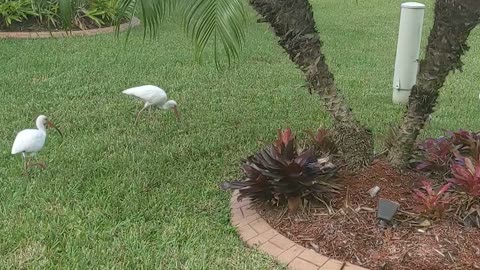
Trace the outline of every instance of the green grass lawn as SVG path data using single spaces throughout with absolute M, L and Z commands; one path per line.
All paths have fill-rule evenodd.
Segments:
M 34 269 L 276 269 L 281 267 L 267 257 L 244 247 L 229 222 L 229 194 L 218 189 L 217 183 L 238 176 L 240 159 L 275 138 L 277 128 L 291 127 L 295 132 L 330 124 L 317 98 L 301 87 L 304 78 L 278 46 L 274 37 L 265 25 L 256 24 L 253 15 L 248 30 L 248 41 L 239 62 L 229 70 L 217 72 L 210 58 L 203 66 L 194 63 L 192 48 L 180 28 L 173 24 L 166 24 L 157 39 L 143 41 L 142 29 L 135 29 L 124 49 L 124 34 L 119 42 L 110 35 L 93 37 L 46 40 L 0 40 L 0 155 L 0 269 L 26 267 Z M 388 0 L 356 1 L 312 1 L 330 67 L 358 118 L 375 131 L 378 147 L 388 124 L 400 120 L 403 109 L 390 103 L 400 1 Z M 442 129 L 479 129 L 480 35 L 476 30 L 470 41 L 471 49 L 465 60 L 465 72 L 452 75 L 442 91 L 440 105 L 425 135 L 440 135 Z M 21 176 L 22 164 L 20 156 L 9 155 L 17 131 L 34 126 L 34 117 L 46 113 L 66 134 L 63 140 L 54 132 L 49 133 L 47 146 L 39 155 L 49 166 L 45 171 L 33 170 L 30 178 Z M 160 85 L 177 102 L 183 119 L 177 124 L 172 113 L 160 111 L 145 112 L 139 125 L 133 126 L 135 113 L 142 105 L 121 93 L 123 89 L 143 84 Z M 431 24 L 432 4 L 429 0 L 425 30 L 426 37 Z

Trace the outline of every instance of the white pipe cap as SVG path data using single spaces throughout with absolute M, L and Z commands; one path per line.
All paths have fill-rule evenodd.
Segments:
M 401 4 L 401 8 L 412 9 L 425 9 L 425 5 L 421 3 L 415 2 L 406 2 Z

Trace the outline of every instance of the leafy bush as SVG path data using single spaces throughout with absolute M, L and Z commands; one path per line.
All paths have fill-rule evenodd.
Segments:
M 453 164 L 451 168 L 452 172 L 452 178 L 450 178 L 450 181 L 461 187 L 467 193 L 471 196 L 478 198 L 480 198 L 480 160 L 476 160 L 476 164 L 469 158 L 463 158 L 463 164 L 459 163 Z
M 59 14 L 59 0 L 0 0 L 0 26 L 7 29 L 16 23 L 33 23 L 48 27 L 52 26 L 57 27 L 62 25 L 62 20 Z M 119 0 L 77 0 L 72 2 L 72 20 L 70 23 L 77 28 L 82 29 L 111 25 L 118 20 L 122 20 L 131 17 L 131 9 L 123 10 L 120 6 Z
M 288 201 L 289 209 L 293 212 L 297 210 L 301 202 L 301 198 L 315 198 L 321 200 L 324 194 L 335 191 L 334 186 L 329 183 L 331 179 L 337 171 L 337 167 L 329 161 L 328 155 L 320 158 L 315 154 L 315 150 L 313 146 L 301 151 L 297 150 L 296 140 L 289 128 L 283 132 L 279 131 L 277 140 L 271 145 L 261 150 L 254 155 L 248 157 L 242 166 L 244 176 L 239 180 L 223 183 L 223 188 L 239 189 L 239 200 L 245 197 L 249 197 L 256 201 L 270 201 L 277 204 L 283 201 Z
M 3 23 L 7 26 L 11 25 L 14 22 L 21 22 L 25 20 L 30 16 L 37 16 L 31 0 L 18 0 L 14 1 L 8 0 L 2 0 L 0 3 L 0 27 Z
M 417 201 L 420 205 L 420 212 L 421 212 L 428 217 L 433 218 L 437 218 L 442 216 L 447 209 L 449 205 L 452 200 L 452 198 L 446 193 L 452 184 L 450 183 L 445 184 L 436 191 L 432 188 L 432 183 L 428 181 L 422 181 L 422 185 L 421 189 L 415 189 L 414 194 Z
M 451 141 L 444 137 L 436 139 L 428 139 L 419 146 L 419 149 L 422 153 L 422 158 L 416 165 L 417 170 L 444 171 L 448 170 L 452 161 L 454 157 L 454 147 L 451 142 Z
M 471 157 L 478 161 L 480 150 L 480 134 L 462 130 L 456 132 L 446 131 L 446 136 L 434 139 L 431 138 L 426 140 L 421 144 L 418 147 L 417 155 L 413 161 L 416 169 L 424 171 L 433 171 L 445 174 L 449 172 L 451 166 L 456 162 L 461 162 L 463 156 L 467 157 Z
M 55 0 L 51 0 L 47 1 L 42 1 L 34 2 L 34 7 L 36 11 L 36 15 L 35 19 L 37 20 L 39 24 L 46 24 L 49 29 L 52 25 L 53 27 L 57 27 L 60 25 L 59 6 L 58 2 Z
M 462 221 L 465 226 L 475 226 L 480 228 L 480 133 L 461 130 L 455 132 L 446 131 L 445 136 L 435 139 L 428 139 L 418 146 L 413 162 L 416 169 L 423 171 L 427 171 L 445 177 L 448 181 L 464 191 L 464 193 L 454 192 L 456 209 L 455 214 Z M 427 215 L 432 216 L 439 216 L 450 201 L 449 197 L 446 199 L 441 195 L 448 189 L 447 185 L 443 186 L 438 192 L 434 192 L 432 188 L 424 183 L 424 190 L 427 192 L 422 194 L 419 190 L 415 191 L 417 199 L 423 206 L 422 212 Z
M 447 134 L 451 139 L 453 145 L 456 146 L 456 151 L 463 156 L 467 156 L 471 157 L 475 160 L 480 160 L 480 133 L 469 132 L 464 130 L 460 130 L 456 132 L 447 131 Z

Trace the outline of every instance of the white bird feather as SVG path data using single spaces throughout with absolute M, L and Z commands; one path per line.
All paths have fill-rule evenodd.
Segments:
M 164 104 L 168 101 L 167 95 L 164 90 L 156 86 L 150 85 L 143 85 L 145 86 L 140 86 L 127 89 L 123 91 L 123 93 L 138 98 L 147 103 L 149 103 L 152 105 L 158 105 L 162 106 Z
M 15 155 L 21 153 L 24 160 L 25 166 L 25 175 L 27 172 L 27 170 L 30 165 L 37 165 L 42 167 L 46 166 L 42 163 L 38 162 L 34 164 L 30 164 L 27 154 L 34 155 L 42 149 L 45 143 L 47 134 L 47 126 L 53 127 L 63 136 L 62 134 L 54 124 L 50 122 L 46 116 L 42 115 L 37 117 L 36 122 L 37 129 L 26 129 L 19 132 L 16 136 L 14 142 L 12 146 L 11 153 Z
M 46 139 L 46 132 L 38 129 L 27 129 L 20 131 L 17 135 L 13 144 L 11 153 L 16 154 L 24 152 L 27 153 L 36 153 L 42 149 Z

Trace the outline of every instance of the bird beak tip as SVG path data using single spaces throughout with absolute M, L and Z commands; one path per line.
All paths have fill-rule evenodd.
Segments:
M 173 110 L 178 121 L 180 121 L 180 115 L 178 111 L 177 106 L 175 106 L 174 105 Z

